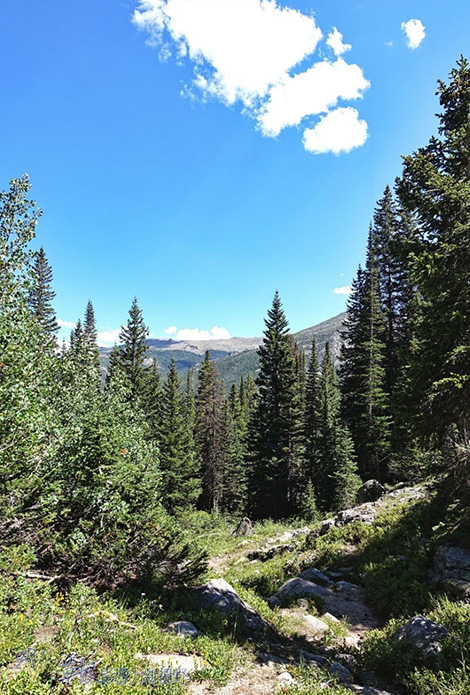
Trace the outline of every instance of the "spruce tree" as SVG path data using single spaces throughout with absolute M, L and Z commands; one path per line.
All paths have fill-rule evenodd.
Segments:
M 161 406 L 160 439 L 160 466 L 162 477 L 162 503 L 170 513 L 192 506 L 200 492 L 196 475 L 194 460 L 188 459 L 185 439 L 186 435 L 182 395 L 180 391 L 180 383 L 174 359 L 173 358 L 162 389 Z
M 387 470 L 390 441 L 390 427 L 389 404 L 386 387 L 384 361 L 385 357 L 385 313 L 381 305 L 376 241 L 372 228 L 369 233 L 367 258 L 365 271 L 360 268 L 353 284 L 344 325 L 340 372 L 343 397 L 343 416 L 352 436 L 360 472 L 364 479 L 373 475 L 384 481 L 388 474 Z
M 210 356 L 210 352 L 206 351 L 205 358 L 200 370 L 196 402 L 196 450 L 201 467 L 202 481 L 201 505 L 203 509 L 212 512 L 219 512 L 222 492 L 222 478 L 224 414 L 224 402 L 222 386 L 217 370 Z
M 307 482 L 304 492 L 304 497 L 302 505 L 304 515 L 309 516 L 314 515 L 316 509 L 315 490 L 317 479 L 319 420 L 319 390 L 320 368 L 318 357 L 315 337 L 313 336 L 305 389 L 304 422 L 305 462 L 305 477 Z
M 314 480 L 314 486 L 319 506 L 325 511 L 348 506 L 354 501 L 356 492 L 360 483 L 354 458 L 352 441 L 348 431 L 341 419 L 341 400 L 337 376 L 329 344 L 326 343 L 318 387 L 318 403 L 316 449 L 316 474 Z
M 140 396 L 143 388 L 143 384 L 145 376 L 145 367 L 144 362 L 148 347 L 147 342 L 149 331 L 144 322 L 142 311 L 138 305 L 137 298 L 134 297 L 129 313 L 127 325 L 121 328 L 120 337 L 121 347 L 120 364 L 129 383 L 131 396 L 135 398 Z
M 145 369 L 143 376 L 140 398 L 140 404 L 143 410 L 149 432 L 149 436 L 151 440 L 156 441 L 160 440 L 161 430 L 162 402 L 162 387 L 160 373 L 157 360 L 154 358 L 150 366 Z M 117 359 L 119 359 L 119 350 L 117 354 Z
M 222 448 L 223 458 L 221 481 L 221 511 L 232 514 L 242 512 L 246 504 L 246 491 L 245 450 L 246 423 L 244 419 L 241 405 L 235 384 L 233 384 L 228 398 L 225 402 L 224 409 L 223 444 Z
M 30 283 L 27 302 L 32 316 L 39 324 L 45 336 L 54 341 L 59 327 L 57 321 L 55 312 L 52 305 L 55 293 L 52 289 L 52 269 L 48 262 L 42 245 L 39 250 L 35 255 L 34 261 L 32 266 Z
M 90 359 L 99 373 L 100 370 L 100 358 L 97 337 L 96 320 L 92 302 L 89 300 L 86 306 L 83 327 L 83 335 L 87 345 L 87 348 L 90 354 Z
M 441 108 L 438 131 L 440 137 L 432 137 L 427 146 L 404 158 L 403 174 L 397 182 L 397 192 L 406 211 L 416 219 L 416 225 L 408 246 L 407 259 L 412 283 L 417 289 L 416 311 L 413 319 L 413 335 L 407 379 L 409 387 L 409 406 L 408 417 L 416 433 L 427 443 L 440 444 L 450 437 L 457 446 L 470 447 L 470 284 L 467 277 L 470 264 L 470 65 L 463 56 L 451 71 L 448 84 L 439 80 L 437 92 Z
M 264 339 L 258 350 L 260 369 L 256 382 L 258 390 L 257 400 L 251 424 L 252 451 L 251 456 L 250 488 L 252 513 L 257 517 L 284 518 L 299 510 L 299 480 L 303 451 L 300 404 L 300 391 L 295 356 L 287 322 L 278 292 L 276 292 L 265 323 Z

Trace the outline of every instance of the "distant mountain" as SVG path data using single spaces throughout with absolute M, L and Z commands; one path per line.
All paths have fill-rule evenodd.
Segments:
M 217 366 L 225 386 L 229 388 L 232 383 L 238 383 L 241 377 L 250 374 L 255 377 L 259 367 L 257 349 L 262 341 L 262 337 L 246 338 L 234 338 L 206 341 L 181 341 L 170 339 L 148 339 L 149 348 L 146 363 L 150 364 L 155 357 L 162 373 L 166 373 L 172 359 L 175 359 L 177 370 L 183 373 L 190 367 L 198 368 L 203 360 L 206 350 L 210 350 L 212 359 L 217 360 Z M 346 314 L 342 313 L 315 326 L 305 329 L 294 334 L 294 338 L 301 349 L 308 353 L 310 349 L 313 336 L 316 337 L 320 359 L 323 354 L 326 342 L 330 342 L 334 355 L 338 357 L 340 346 L 339 332 Z M 100 348 L 102 370 L 105 374 L 108 365 L 111 348 Z

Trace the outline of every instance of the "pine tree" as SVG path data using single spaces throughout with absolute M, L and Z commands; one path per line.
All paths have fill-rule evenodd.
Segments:
M 397 182 L 397 192 L 406 211 L 416 219 L 416 226 L 409 242 L 407 258 L 412 283 L 417 289 L 416 313 L 413 318 L 413 337 L 410 366 L 407 375 L 409 387 L 409 419 L 414 426 L 414 431 L 427 443 L 440 444 L 449 437 L 459 446 L 470 447 L 470 284 L 467 277 L 470 264 L 470 65 L 462 56 L 451 73 L 448 85 L 439 80 L 437 92 L 442 110 L 439 116 L 439 138 L 432 137 L 427 146 L 404 158 L 403 175 Z
M 256 382 L 258 390 L 257 401 L 251 424 L 252 447 L 250 480 L 251 504 L 254 516 L 261 517 L 285 518 L 299 509 L 299 477 L 303 453 L 302 442 L 299 382 L 297 376 L 296 363 L 287 320 L 277 291 L 265 322 L 264 340 L 258 351 L 260 362 L 260 370 Z
M 145 373 L 145 367 L 144 362 L 148 347 L 147 345 L 148 329 L 144 322 L 142 311 L 138 305 L 137 298 L 134 297 L 129 313 L 128 321 L 126 326 L 121 328 L 120 339 L 122 345 L 120 359 L 120 363 L 124 373 L 130 385 L 130 393 L 132 397 L 139 397 L 142 391 Z
M 194 461 L 188 460 L 185 437 L 186 433 L 183 411 L 183 400 L 180 391 L 180 383 L 174 359 L 172 359 L 168 373 L 162 389 L 160 435 L 160 466 L 162 477 L 162 500 L 165 507 L 171 514 L 188 506 L 195 502 L 200 491 L 198 485 Z
M 162 387 L 160 373 L 157 360 L 154 358 L 150 366 L 146 368 L 144 372 L 140 397 L 140 404 L 143 410 L 149 432 L 150 439 L 154 441 L 159 441 L 161 433 L 162 401 Z M 119 350 L 117 354 L 117 359 L 119 359 Z
M 305 487 L 303 505 L 303 514 L 310 517 L 310 507 L 314 516 L 316 507 L 315 494 L 315 488 L 317 480 L 318 447 L 319 395 L 319 388 L 320 368 L 315 338 L 313 336 L 305 389 L 304 422 L 305 462 L 305 476 L 307 483 Z
M 45 336 L 55 342 L 55 338 L 59 327 L 53 307 L 52 302 L 55 297 L 55 293 L 52 289 L 52 269 L 47 260 L 43 247 L 41 246 L 40 250 L 35 254 L 34 262 L 31 271 L 31 277 L 27 301 L 31 314 L 39 324 Z
M 246 504 L 246 476 L 244 456 L 245 448 L 246 423 L 244 419 L 241 405 L 235 384 L 233 383 L 229 396 L 224 405 L 223 446 L 222 444 L 223 460 L 221 468 L 221 511 L 232 514 L 242 512 Z
M 218 513 L 220 506 L 221 495 L 222 463 L 223 459 L 222 452 L 224 416 L 223 407 L 224 403 L 222 387 L 217 370 L 210 356 L 210 352 L 206 351 L 204 362 L 199 372 L 199 382 L 196 401 L 196 451 L 201 465 L 202 481 L 201 505 L 205 510 Z
M 86 307 L 83 328 L 84 339 L 86 340 L 91 359 L 97 370 L 100 371 L 100 360 L 97 335 L 95 315 L 92 302 L 89 300 Z
M 319 504 L 323 510 L 337 509 L 343 506 L 349 506 L 354 500 L 356 492 L 360 482 L 356 472 L 357 468 L 354 460 L 353 445 L 348 430 L 341 420 L 341 405 L 338 381 L 329 343 L 326 343 L 318 389 L 318 404 L 316 450 L 316 475 L 314 479 L 314 486 Z
M 348 303 L 347 316 L 344 325 L 340 375 L 343 397 L 343 416 L 352 436 L 360 472 L 363 477 L 375 476 L 382 480 L 386 479 L 390 440 L 390 428 L 389 405 L 386 390 L 384 361 L 385 357 L 385 314 L 381 306 L 376 241 L 372 228 L 369 234 L 367 258 L 365 271 L 359 268 L 357 277 L 353 283 L 351 296 Z

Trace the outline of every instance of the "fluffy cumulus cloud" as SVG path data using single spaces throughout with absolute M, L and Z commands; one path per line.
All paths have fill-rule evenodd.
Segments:
M 416 49 L 422 42 L 426 36 L 425 31 L 425 27 L 422 22 L 418 19 L 411 19 L 401 24 L 401 28 L 405 35 L 406 35 L 408 47 L 412 49 Z
M 189 341 L 202 341 L 215 340 L 228 339 L 231 337 L 229 332 L 223 327 L 214 326 L 211 330 L 205 330 L 197 328 L 187 328 L 178 330 L 176 326 L 172 326 L 164 331 L 166 333 L 173 336 L 176 340 Z
M 344 286 L 340 287 L 334 288 L 333 293 L 339 295 L 350 295 L 351 293 L 351 287 L 349 286 Z
M 276 136 L 287 126 L 311 125 L 340 101 L 358 100 L 369 85 L 359 65 L 348 64 L 340 56 L 352 47 L 343 42 L 343 36 L 335 27 L 326 38 L 326 50 L 333 57 L 315 58 L 315 51 L 324 37 L 313 16 L 278 4 L 275 0 L 140 0 L 132 18 L 135 25 L 147 34 L 148 42 L 159 47 L 161 59 L 167 59 L 172 53 L 178 61 L 189 60 L 193 67 L 193 78 L 184 91 L 194 97 L 215 98 L 229 105 L 239 102 L 244 112 L 252 116 L 264 136 Z M 348 151 L 357 146 L 357 139 L 346 143 L 343 136 L 341 149 L 335 146 L 331 151 Z
M 335 26 L 328 36 L 326 43 L 332 49 L 336 56 L 339 56 L 348 51 L 353 47 L 349 44 L 343 44 L 343 36 Z
M 342 107 L 334 110 L 322 117 L 315 127 L 304 131 L 304 146 L 306 150 L 316 154 L 331 152 L 338 154 L 349 151 L 364 144 L 367 138 L 367 123 L 359 118 L 357 110 L 351 107 Z

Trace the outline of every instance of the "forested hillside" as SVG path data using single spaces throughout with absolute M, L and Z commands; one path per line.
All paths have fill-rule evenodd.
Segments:
M 439 135 L 403 159 L 403 169 L 393 188 L 387 184 L 371 215 L 364 260 L 358 268 L 346 314 L 292 336 L 279 292 L 275 291 L 258 349 L 229 356 L 222 350 L 201 357 L 173 345 L 157 350 L 148 340 L 149 330 L 136 297 L 102 376 L 93 303 L 89 301 L 67 344 L 58 347 L 52 270 L 41 244 L 40 210 L 32 199 L 28 175 L 14 179 L 0 197 L 0 509 L 2 625 L 13 635 L 0 649 L 6 667 L 20 648 L 13 616 L 27 601 L 26 582 L 35 576 L 47 581 L 48 602 L 70 595 L 82 611 L 71 629 L 69 647 L 85 653 L 86 636 L 80 625 L 86 591 L 98 591 L 136 611 L 133 620 L 156 619 L 164 601 L 179 618 L 191 603 L 188 592 L 207 571 L 207 553 L 228 524 L 247 517 L 261 528 L 270 521 L 309 524 L 313 530 L 302 550 L 312 547 L 311 563 L 323 561 L 334 577 L 337 558 L 348 566 L 348 547 L 357 581 L 364 581 L 375 609 L 385 617 L 404 621 L 420 610 L 448 621 L 448 630 L 468 635 L 468 609 L 446 608 L 430 599 L 425 577 L 432 543 L 468 545 L 470 482 L 470 66 L 462 57 L 446 82 L 439 82 Z M 342 512 L 356 504 L 359 487 L 371 478 L 379 490 L 424 484 L 418 496 L 405 496 L 401 506 L 384 507 L 387 514 L 370 531 L 370 517 L 344 531 Z M 461 695 L 469 690 L 466 640 L 459 659 L 453 651 L 449 662 L 427 660 L 422 667 L 428 692 Z M 392 686 L 421 695 L 424 685 L 402 653 L 398 662 L 407 678 L 393 671 L 392 625 L 357 657 L 380 663 Z M 244 587 L 257 592 L 253 600 L 271 599 L 272 578 L 242 572 Z M 31 693 L 60 692 L 49 667 Z M 119 648 L 110 636 L 106 650 L 97 637 L 103 656 L 117 666 Z M 30 598 L 34 608 L 21 610 L 22 619 L 40 622 L 37 599 Z M 27 693 L 29 681 L 8 680 L 7 693 Z M 169 366 L 162 375 L 154 356 L 168 354 Z M 269 623 L 281 599 L 260 610 Z M 401 604 L 399 576 L 410 580 Z M 275 566 L 276 578 L 285 579 L 288 568 Z M 160 644 L 149 628 L 147 648 Z M 301 569 L 296 554 L 288 567 Z M 128 623 L 112 614 L 120 627 Z M 329 516 L 329 526 L 318 525 Z

